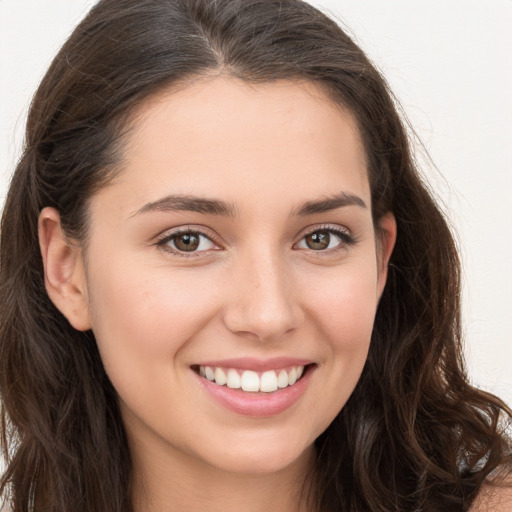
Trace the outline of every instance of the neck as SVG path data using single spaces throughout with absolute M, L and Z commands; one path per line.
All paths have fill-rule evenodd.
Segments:
M 166 459 L 165 454 L 150 453 L 146 451 L 142 454 L 133 453 L 134 471 L 133 499 L 135 512 L 155 512 L 200 511 L 207 510 L 211 512 L 261 512 L 261 510 L 271 510 L 275 512 L 312 512 L 311 503 L 313 472 L 315 455 L 313 447 L 288 466 L 270 474 L 233 473 L 207 464 L 182 453 L 173 453 L 172 460 Z

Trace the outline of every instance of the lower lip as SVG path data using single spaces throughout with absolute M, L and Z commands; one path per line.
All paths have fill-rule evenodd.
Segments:
M 314 371 L 315 367 L 311 365 L 300 379 L 294 384 L 285 388 L 270 393 L 256 392 L 246 392 L 239 389 L 232 389 L 225 386 L 220 386 L 205 378 L 195 374 L 203 388 L 219 403 L 228 409 L 236 413 L 247 416 L 260 417 L 276 415 L 285 411 L 298 401 L 304 393 Z

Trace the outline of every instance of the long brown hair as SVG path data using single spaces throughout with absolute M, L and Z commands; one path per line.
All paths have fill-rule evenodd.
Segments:
M 392 210 L 398 223 L 398 238 L 391 260 L 387 285 L 378 308 L 368 360 L 353 395 L 327 430 L 317 440 L 317 500 L 320 511 L 467 510 L 485 479 L 496 469 L 511 470 L 511 446 L 503 431 L 512 413 L 499 399 L 470 386 L 463 366 L 460 321 L 460 273 L 456 246 L 443 215 L 417 171 L 401 116 L 383 78 L 340 26 L 306 3 L 296 0 L 101 0 L 72 34 L 51 65 L 34 98 L 28 118 L 25 148 L 12 180 L 1 223 L 0 316 L 0 382 L 3 448 L 9 459 L 0 484 L 0 493 L 14 511 L 130 512 L 131 461 L 116 394 L 102 366 L 93 333 L 74 330 L 51 302 L 46 294 L 37 234 L 38 215 L 44 206 L 58 208 L 66 234 L 79 241 L 87 240 L 88 199 L 115 176 L 125 134 L 136 106 L 166 86 L 206 73 L 225 73 L 253 83 L 287 79 L 311 80 L 323 87 L 332 99 L 350 110 L 356 118 L 366 151 L 375 225 L 384 214 Z

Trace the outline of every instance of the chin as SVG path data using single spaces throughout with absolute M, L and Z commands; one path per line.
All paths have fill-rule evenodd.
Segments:
M 308 463 L 315 451 L 313 442 L 299 449 L 300 445 L 290 436 L 284 441 L 276 435 L 262 440 L 260 435 L 255 437 L 252 443 L 244 442 L 239 445 L 230 442 L 228 451 L 224 446 L 221 456 L 214 456 L 212 461 L 214 466 L 223 471 L 241 474 L 263 475 L 277 473 L 295 464 L 301 467 Z

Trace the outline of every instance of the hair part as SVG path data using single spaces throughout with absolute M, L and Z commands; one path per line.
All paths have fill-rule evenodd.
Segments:
M 467 510 L 485 479 L 499 467 L 511 468 L 510 442 L 503 432 L 502 418 L 509 420 L 511 412 L 500 400 L 469 385 L 463 365 L 460 323 L 460 271 L 456 247 L 448 225 L 416 169 L 406 131 L 385 81 L 362 52 L 334 21 L 300 0 L 101 0 L 78 26 L 54 60 L 34 97 L 28 117 L 25 148 L 11 183 L 2 219 L 0 258 L 0 394 L 2 402 L 2 445 L 8 457 L 7 469 L 0 482 L 0 494 L 12 503 L 12 511 L 131 511 L 131 459 L 115 392 L 103 368 L 93 333 L 74 330 L 47 297 L 37 237 L 37 220 L 42 207 L 53 206 L 59 211 L 67 236 L 86 245 L 89 199 L 122 171 L 123 145 L 139 106 L 162 90 L 183 85 L 212 73 L 223 73 L 254 84 L 286 79 L 311 81 L 321 86 L 335 102 L 350 111 L 357 122 L 367 158 L 374 224 L 389 211 L 394 213 L 399 231 L 386 286 L 378 308 L 369 356 L 360 380 L 349 401 L 328 429 L 317 440 L 317 502 L 323 511 Z

